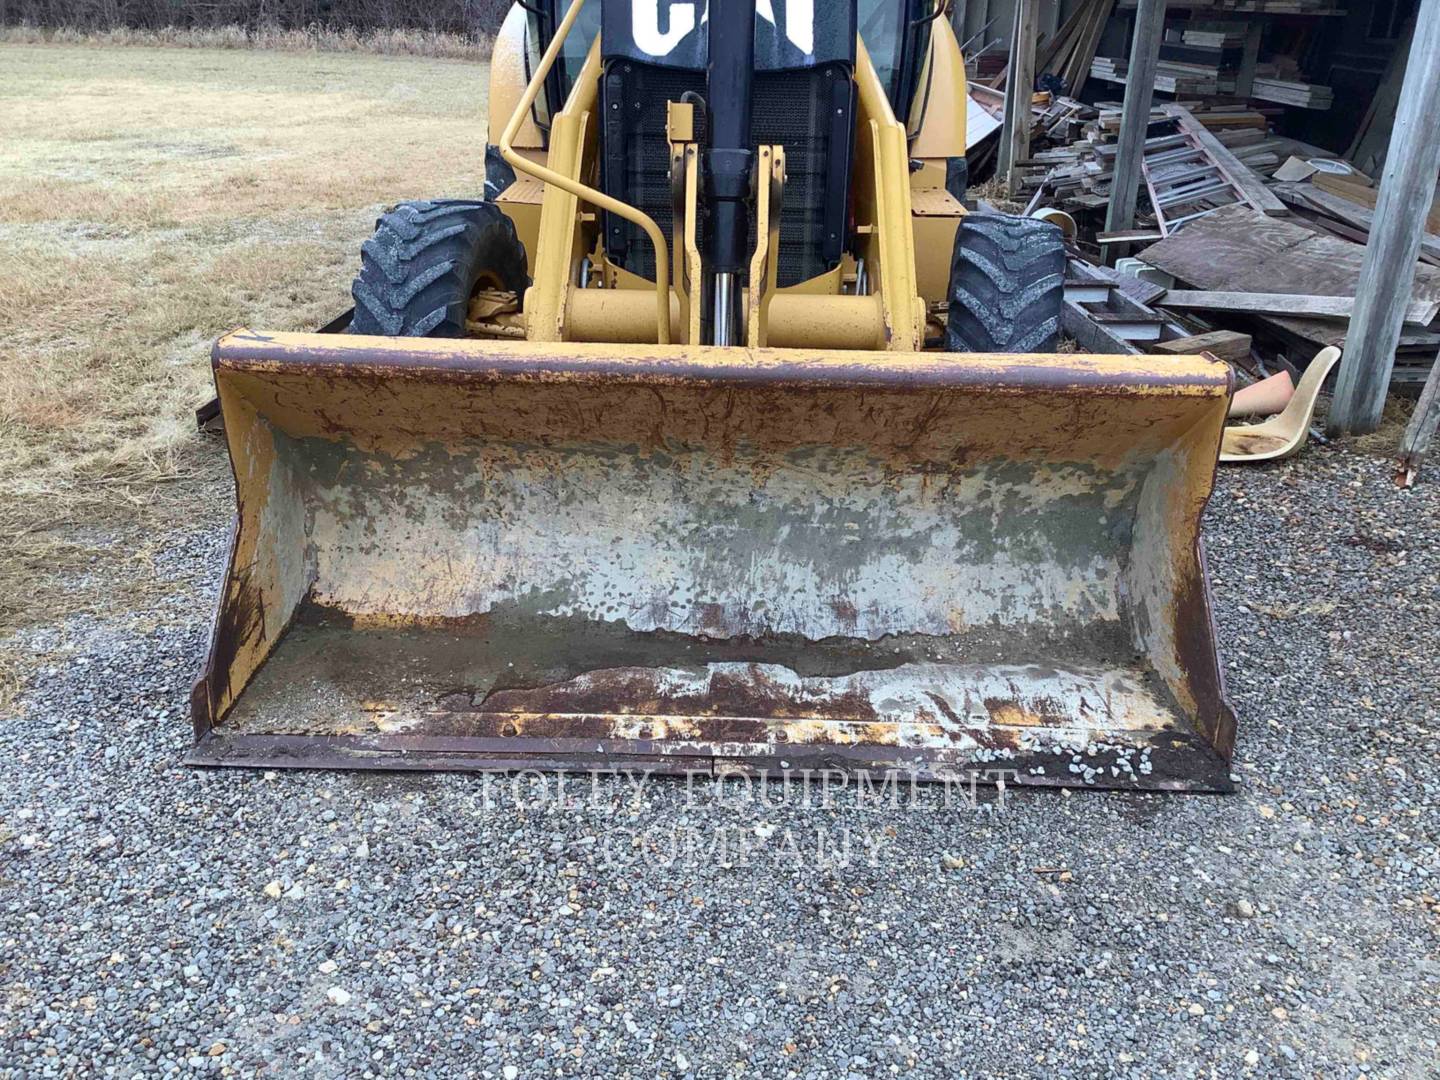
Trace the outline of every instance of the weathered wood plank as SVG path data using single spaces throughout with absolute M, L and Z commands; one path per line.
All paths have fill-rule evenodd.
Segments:
M 1420 466 L 1426 455 L 1440 420 L 1440 358 L 1438 356 L 1427 377 L 1415 409 L 1408 423 L 1400 445 L 1400 459 L 1397 470 L 1396 480 L 1402 487 L 1409 487 L 1413 485 Z
M 1101 232 L 1096 235 L 1096 243 L 1102 246 L 1114 244 L 1129 244 L 1153 241 L 1161 239 L 1162 235 L 1157 229 L 1152 228 L 1132 229 L 1113 232 Z
M 1180 290 L 1170 289 L 1158 302 L 1160 306 L 1183 309 L 1240 312 L 1254 314 L 1315 317 L 1350 317 L 1354 314 L 1355 297 L 1295 294 Z M 1440 312 L 1440 301 L 1412 301 L 1405 309 L 1405 322 L 1419 326 L 1428 325 Z
M 1191 355 L 1206 352 L 1233 363 L 1249 360 L 1252 343 L 1251 335 L 1232 331 L 1221 330 L 1154 343 L 1150 347 L 1152 352 L 1180 355 Z
M 1060 74 L 1067 86 L 1074 88 L 1078 93 L 1088 78 L 1098 45 L 1114 5 L 1114 0 L 1096 0 L 1090 6 L 1088 16 Z
M 1166 0 L 1139 0 L 1126 82 L 1116 163 L 1104 231 L 1112 234 L 1133 228 L 1140 181 L 1146 130 L 1149 124 L 1155 79 L 1164 24 Z
M 1037 17 L 1039 0 L 1015 0 L 1015 7 L 1006 89 L 1006 102 L 1000 148 L 999 173 L 1005 180 L 1010 197 L 1017 197 L 1022 189 L 1021 164 L 1029 155 L 1030 137 L 1034 121 L 1031 106 L 1034 89 Z
M 1372 232 L 1376 211 L 1353 200 L 1311 184 L 1284 185 L 1281 196 L 1294 195 L 1316 209 L 1333 216 L 1342 222 L 1368 233 Z M 1418 225 L 1420 231 L 1419 250 L 1432 259 L 1440 260 L 1440 238 L 1425 231 L 1430 210 L 1430 200 L 1424 204 L 1424 213 L 1419 220 Z M 1434 186 L 1432 182 L 1430 199 L 1433 199 Z M 1378 192 L 1375 197 L 1378 208 Z
M 1253 89 L 1258 58 L 1265 22 L 1259 19 L 1253 19 L 1249 22 L 1241 61 L 1236 77 L 1235 96 L 1243 100 L 1249 98 Z

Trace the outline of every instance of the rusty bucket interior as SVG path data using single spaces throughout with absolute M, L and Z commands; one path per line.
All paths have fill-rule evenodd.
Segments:
M 238 515 L 208 659 L 194 692 L 195 764 L 413 769 L 630 768 L 667 772 L 900 771 L 925 780 L 990 770 L 1015 782 L 1203 791 L 1226 789 L 1235 724 L 1221 681 L 1199 537 L 1230 393 L 1227 366 L 1204 357 L 982 356 L 417 340 L 237 331 L 217 343 L 213 365 L 237 487 Z

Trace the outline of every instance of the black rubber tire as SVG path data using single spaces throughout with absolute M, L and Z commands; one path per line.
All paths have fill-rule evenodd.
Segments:
M 486 202 L 493 202 L 517 179 L 513 168 L 501 155 L 498 147 L 487 142 L 485 157 L 486 175 L 484 186 L 484 197 Z
M 351 288 L 356 307 L 349 329 L 351 333 L 391 336 L 464 337 L 469 303 L 478 286 L 514 291 L 521 298 L 528 284 L 526 255 L 509 218 L 493 204 L 467 200 L 438 200 L 401 203 L 378 219 L 374 234 L 362 247 L 361 269 Z
M 990 353 L 1054 352 L 1059 335 L 1065 272 L 1065 249 L 1059 227 L 1036 219 L 991 213 L 973 213 L 962 218 L 956 233 L 950 281 L 946 349 L 953 352 Z

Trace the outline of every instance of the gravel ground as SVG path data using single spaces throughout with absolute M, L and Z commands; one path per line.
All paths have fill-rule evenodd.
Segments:
M 1440 914 L 1437 534 L 1440 476 L 1409 494 L 1394 490 L 1385 461 L 1313 446 L 1297 463 L 1224 474 L 1207 526 L 1230 689 L 1242 719 L 1234 797 L 1012 794 L 1003 805 L 944 807 L 932 792 L 897 810 L 857 805 L 852 792 L 828 810 L 752 790 L 572 780 L 563 807 L 554 787 L 468 777 L 191 771 L 177 765 L 189 742 L 187 703 L 222 559 L 223 512 L 172 538 L 154 570 L 186 589 L 116 622 L 70 621 L 12 641 L 40 666 L 0 728 L 0 1076 L 276 1073 L 333 1076 L 461 1074 L 513 1078 L 547 1075 L 1193 1075 L 1437 1077 L 1440 1058 Z

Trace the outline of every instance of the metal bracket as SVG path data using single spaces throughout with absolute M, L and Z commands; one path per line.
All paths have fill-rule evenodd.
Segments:
M 769 307 L 777 285 L 780 222 L 786 173 L 784 147 L 779 145 L 765 145 L 758 148 L 756 171 L 756 246 L 749 265 L 749 290 L 747 310 L 747 343 L 751 348 L 763 347 L 767 344 Z

